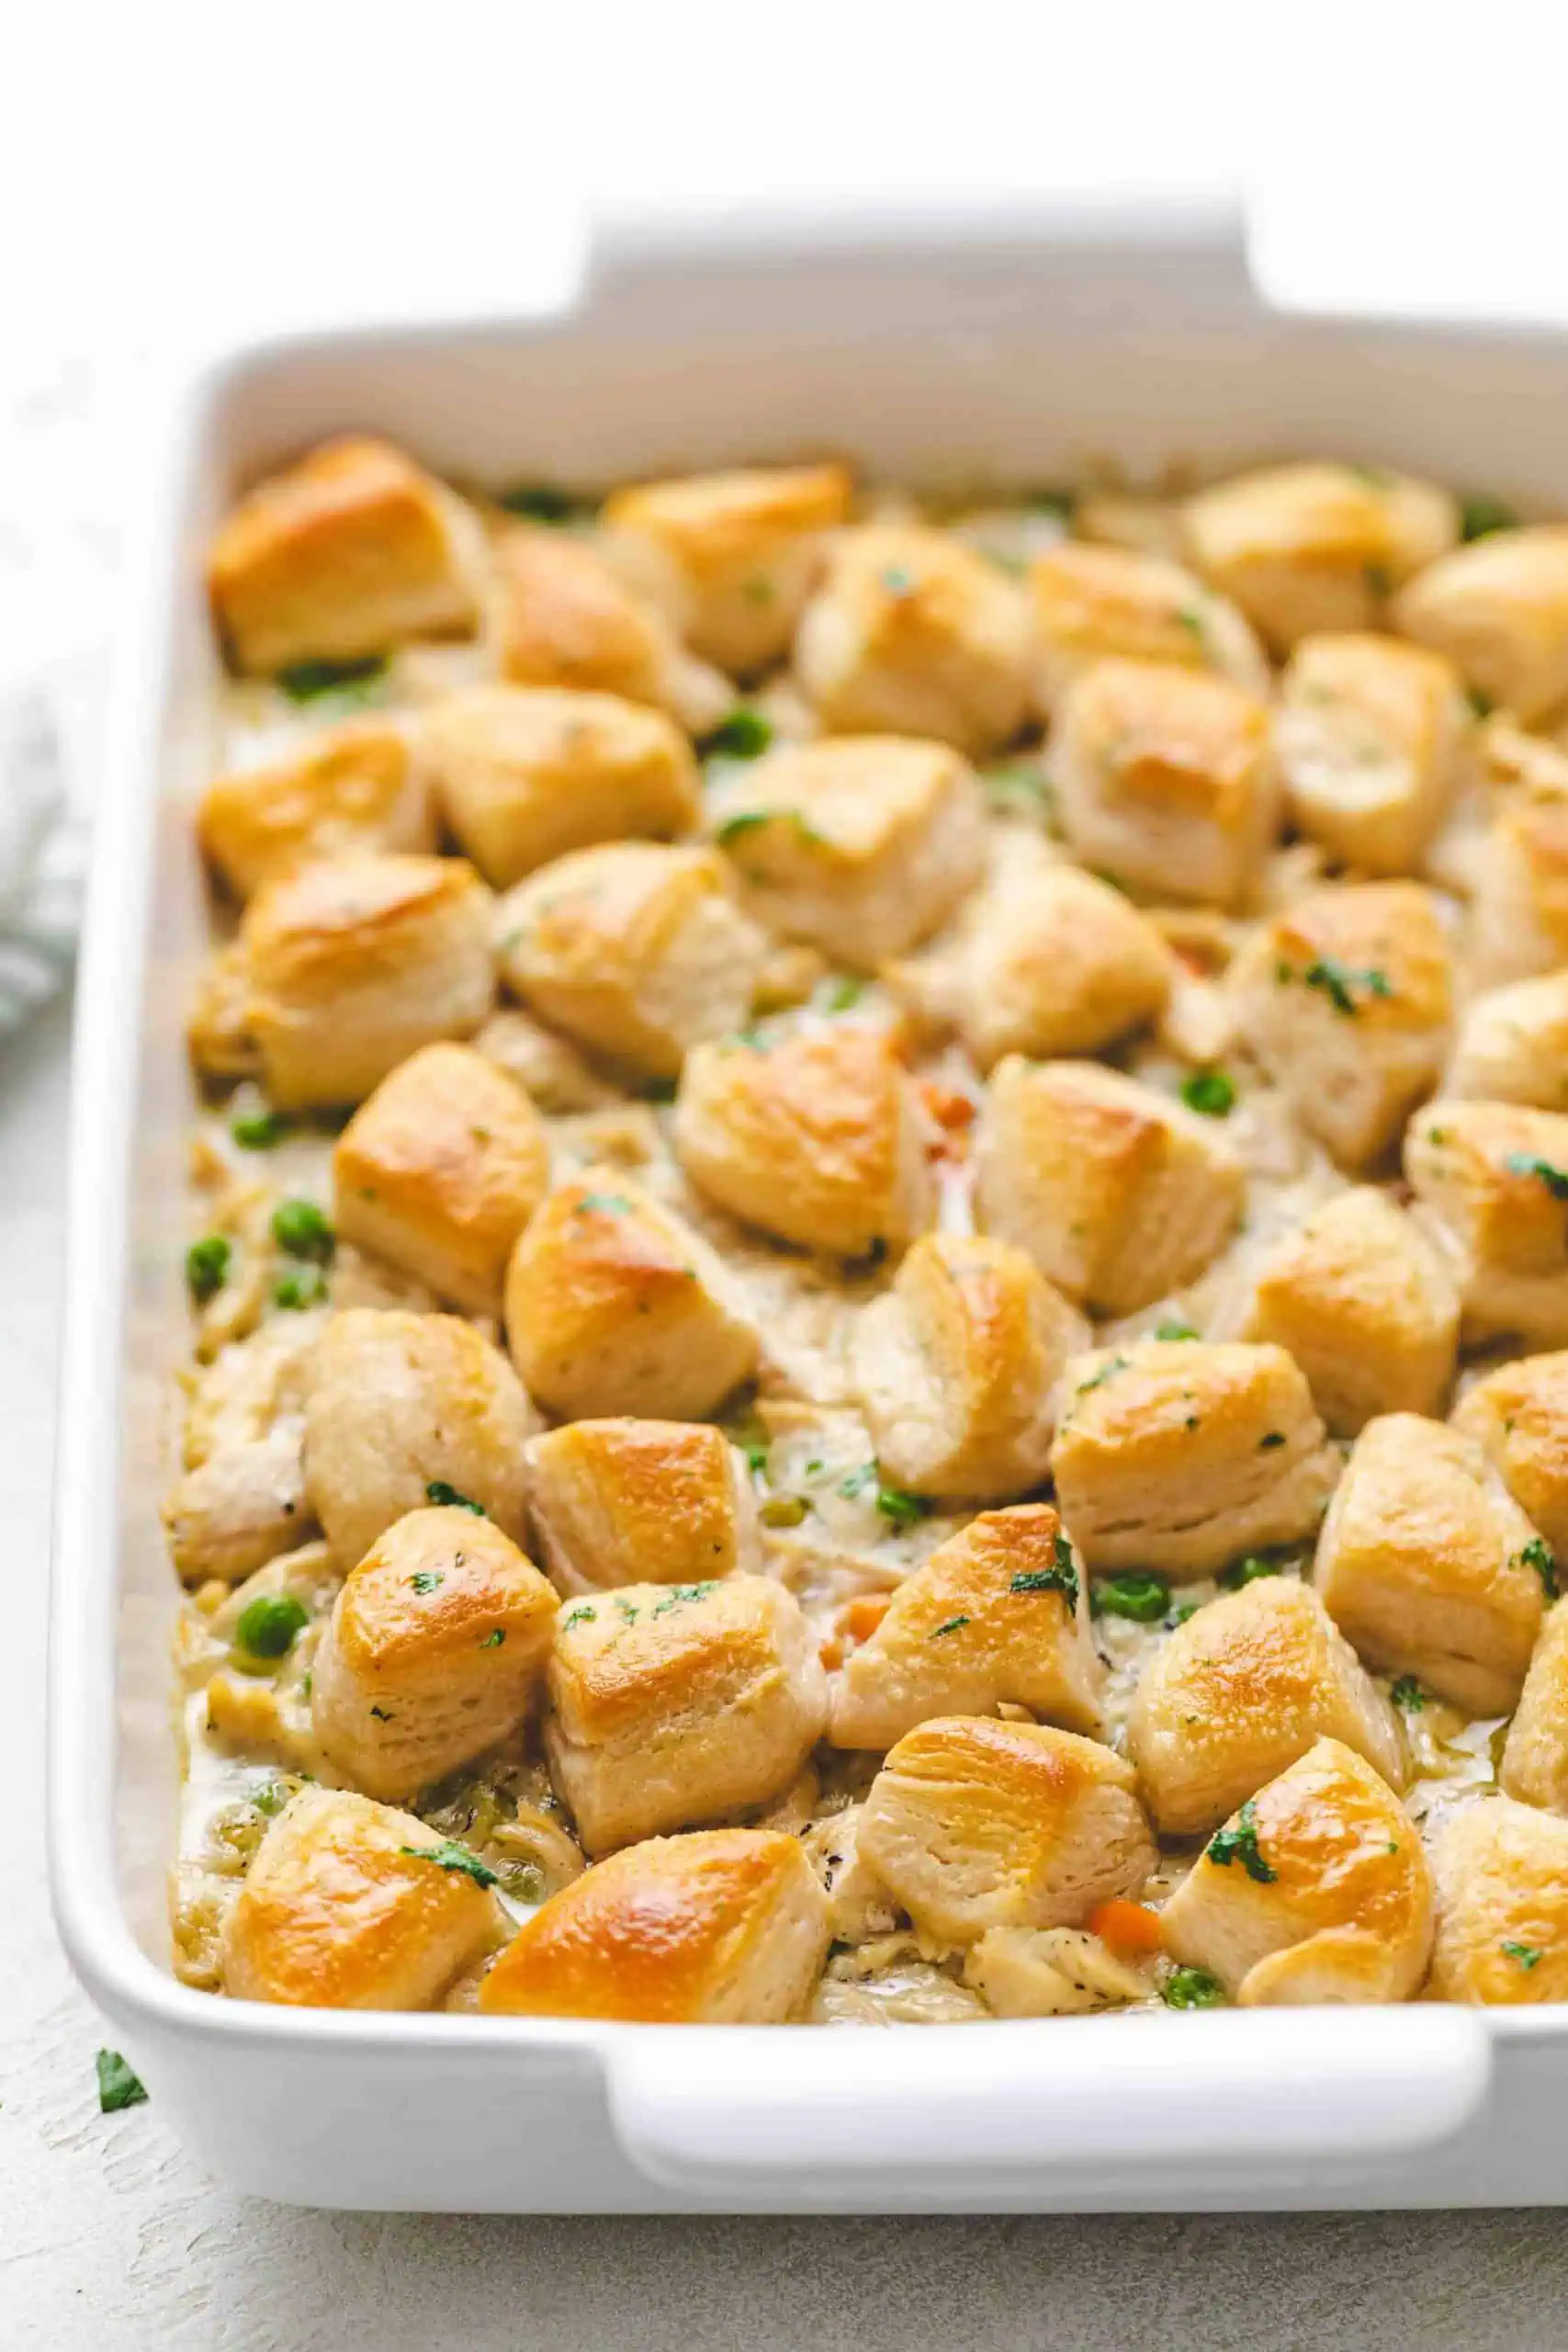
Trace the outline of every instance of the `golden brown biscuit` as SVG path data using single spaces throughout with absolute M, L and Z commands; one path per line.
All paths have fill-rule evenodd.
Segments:
M 1240 1163 L 1202 1121 L 1158 1091 L 1099 1065 L 1062 1061 L 1035 1066 L 1010 1055 L 993 1072 L 976 1138 L 976 1212 L 982 1227 L 1026 1250 L 1047 1278 L 1068 1296 L 1107 1315 L 1130 1313 L 1193 1280 L 1223 1248 L 1242 1213 L 1246 1182 Z
M 1246 1802 L 1212 1840 L 1161 1913 L 1166 1948 L 1175 1959 L 1210 1971 L 1242 2006 L 1395 2002 L 1411 1997 L 1425 1973 L 1434 1928 L 1431 1879 L 1418 1830 L 1380 1774 L 1341 1741 L 1325 1737 Z
M 417 738 L 418 756 L 453 834 L 489 882 L 502 889 L 567 852 L 628 836 L 667 838 L 691 831 L 701 808 L 695 763 L 684 735 L 662 712 L 605 694 L 502 684 L 477 686 L 443 698 L 422 713 Z
M 1471 860 L 1468 880 L 1472 890 L 1470 947 L 1474 979 L 1484 987 L 1554 972 L 1568 959 L 1568 792 L 1535 789 L 1528 785 L 1505 800 Z
M 1067 1732 L 1030 1724 L 951 1716 L 928 1721 L 898 1740 L 877 1774 L 860 1816 L 856 1848 L 925 1936 L 946 1945 L 970 1945 L 992 1928 L 1078 1925 L 1101 1900 L 1139 1892 L 1157 1857 L 1135 1793 L 1133 1768 L 1107 1747 Z
M 666 616 L 652 600 L 637 595 L 596 548 L 572 534 L 553 528 L 524 528 L 504 531 L 493 545 L 494 582 L 491 609 L 502 674 L 510 684 L 600 693 L 669 709 L 698 733 L 724 714 L 733 695 L 728 684 L 683 655 Z
M 838 961 L 864 969 L 906 951 L 940 925 L 984 870 L 987 844 L 986 805 L 980 782 L 964 759 L 943 743 L 874 736 L 810 742 L 778 750 L 717 786 L 710 797 L 714 834 L 747 886 L 748 900 L 769 928 L 821 947 Z
M 1499 1795 L 1453 1810 L 1444 1826 L 1432 1856 L 1438 1899 L 1438 1921 L 1428 1992 L 1433 1998 L 1508 2006 L 1560 2002 L 1568 1997 L 1568 1820 Z
M 912 1245 L 890 1290 L 863 1308 L 855 1320 L 852 1340 L 853 1376 L 879 1461 L 898 1485 L 918 1494 L 978 1498 L 1017 1495 L 1045 1477 L 1055 1421 L 1052 1391 L 1068 1356 L 1089 1346 L 1089 1326 L 1043 1278 L 1027 1254 L 1006 1242 L 979 1236 L 925 1235 Z
M 403 1802 L 515 1735 L 527 1716 L 553 1637 L 558 1596 L 548 1582 L 502 1530 L 470 1509 L 450 1506 L 413 1510 L 393 1523 L 347 1575 L 312 1662 L 312 1721 L 317 1740 L 347 1779 L 379 1800 Z
M 693 1585 L 635 1584 L 561 1608 L 548 1669 L 549 1709 L 543 1735 L 554 1784 L 572 1812 L 581 1843 L 592 1855 L 772 1801 L 791 1782 L 825 1727 L 829 1694 L 814 1636 L 794 1596 L 771 1578 L 739 1573 Z
M 1515 1102 L 1542 1109 L 1561 1110 L 1568 1105 L 1568 969 L 1494 989 L 1472 1000 L 1463 1013 L 1442 1091 L 1450 1097 Z
M 548 1147 L 543 1125 L 526 1096 L 485 1057 L 468 1046 L 445 1043 L 425 1046 L 394 1069 L 354 1116 L 333 1151 L 334 1218 L 339 1237 L 398 1265 L 467 1312 L 500 1317 L 504 1270 L 516 1238 L 548 1187 Z
M 628 1414 L 694 1419 L 710 1412 L 754 1369 L 759 1339 L 739 1284 L 709 1246 L 679 1217 L 618 1169 L 599 1166 L 557 1187 L 542 1204 L 514 1248 L 505 1285 L 505 1317 L 512 1357 L 527 1385 L 554 1413 L 571 1418 Z
M 1307 1379 L 1314 1404 L 1333 1436 L 1354 1436 L 1373 1415 L 1396 1411 L 1440 1413 L 1455 1373 L 1460 1314 L 1459 1292 L 1447 1262 L 1418 1224 L 1381 1190 L 1368 1185 L 1341 1191 L 1280 1239 L 1263 1258 L 1239 1337 L 1278 1344 L 1293 1357 Z
M 1225 679 L 1169 664 L 1113 659 L 1096 663 L 1066 689 L 1048 741 L 1048 759 L 1062 829 L 1076 857 L 1116 880 L 1153 897 L 1235 905 L 1250 895 L 1278 820 L 1279 790 L 1266 703 Z
M 647 1075 L 675 1077 L 689 1046 L 735 1030 L 746 1021 L 768 943 L 736 904 L 729 868 L 714 850 L 624 841 L 577 852 L 547 865 L 506 895 L 498 909 L 497 935 L 503 980 L 537 1015 L 589 1047 Z
M 738 1040 L 695 1046 L 686 1058 L 677 1096 L 673 1133 L 678 1157 L 690 1178 L 731 1215 L 801 1247 L 844 1258 L 862 1256 L 874 1248 L 900 1249 L 933 1219 L 935 1198 L 913 1088 L 886 1035 L 869 1027 L 840 1023 L 799 1033 L 775 1043 Z
M 1510 710 L 1527 723 L 1542 719 L 1568 700 L 1568 526 L 1546 525 L 1495 532 L 1447 554 L 1403 590 L 1393 607 L 1394 625 L 1404 635 L 1450 657 L 1470 685 L 1489 703 Z
M 1029 576 L 1035 627 L 1038 706 L 1047 717 L 1073 680 L 1096 661 L 1111 657 L 1216 671 L 1254 694 L 1268 693 L 1269 666 L 1248 624 L 1236 607 L 1214 593 L 1185 567 L 1161 555 L 1074 541 L 1066 539 L 1032 561 Z
M 1179 1837 L 1206 1832 L 1324 1737 L 1345 1743 L 1396 1790 L 1408 1779 L 1399 1720 L 1310 1588 L 1280 1575 L 1253 1581 L 1201 1607 L 1173 1631 L 1141 1675 L 1129 1724 L 1129 1746 L 1145 1802 L 1161 1834 Z
M 362 1557 L 390 1523 L 434 1498 L 432 1488 L 452 1489 L 482 1510 L 508 1535 L 520 1541 L 524 1523 L 524 1447 L 539 1422 L 505 1357 L 459 1317 L 354 1307 L 333 1317 L 315 1351 L 306 1410 L 305 1465 L 308 1495 L 338 1560 L 346 1567 Z
M 404 729 L 388 720 L 362 718 L 322 731 L 263 765 L 231 771 L 214 779 L 202 797 L 197 819 L 200 845 L 234 896 L 242 900 L 310 860 L 359 851 L 427 853 L 436 846 L 434 816 L 427 786 L 413 761 Z
M 476 622 L 484 560 L 483 536 L 477 518 L 462 501 L 391 445 L 367 436 L 325 442 L 290 468 L 262 481 L 231 512 L 216 535 L 209 556 L 209 580 L 215 615 L 236 668 L 265 673 L 313 660 L 345 661 L 378 653 L 405 638 L 468 632 Z
M 568 1597 L 637 1582 L 670 1584 L 704 1581 L 761 1566 L 753 1485 L 743 1456 L 710 1424 L 626 1418 L 577 1420 L 531 1440 L 526 1452 L 530 1512 L 547 1567 L 559 1591 Z
M 853 483 L 846 468 L 832 465 L 739 470 L 634 485 L 613 494 L 603 510 L 606 550 L 626 574 L 663 599 L 694 653 L 735 674 L 752 674 L 783 659 L 823 559 L 827 534 L 846 519 Z
M 1387 882 L 1325 888 L 1296 901 L 1250 938 L 1230 971 L 1233 998 L 1240 1033 L 1280 1086 L 1292 1112 L 1346 1169 L 1357 1173 L 1381 1158 L 1394 1142 L 1413 1107 L 1434 1087 L 1446 1054 L 1451 1006 L 1451 970 L 1448 938 L 1432 894 L 1413 882 Z
M 408 1055 L 434 1039 L 465 1037 L 479 1026 L 493 1003 L 495 978 L 491 940 L 491 898 L 471 867 L 461 859 L 363 854 L 310 865 L 266 886 L 250 901 L 242 924 L 233 970 L 243 1023 L 275 1106 L 282 1111 L 335 1106 L 360 1100 Z
M 852 1655 L 833 1685 L 829 1738 L 840 1747 L 884 1749 L 933 1715 L 990 1715 L 1008 1703 L 1076 1733 L 1099 1736 L 1100 1671 L 1089 1632 L 1089 1611 L 1077 1561 L 1055 1510 L 1044 1504 L 1028 1504 L 982 1514 L 932 1552 L 897 1589 L 880 1624 Z
M 1498 1771 L 1499 1785 L 1510 1797 L 1568 1815 L 1568 1603 L 1558 1600 L 1546 1611 L 1514 1716 L 1509 1725 Z
M 1299 1366 L 1280 1346 L 1147 1340 L 1073 1360 L 1064 1374 L 1065 1406 L 1051 1455 L 1059 1507 L 1086 1558 L 1094 1569 L 1152 1568 L 1179 1578 L 1202 1577 L 1253 1549 L 1299 1541 L 1314 1531 L 1339 1469 Z
M 483 1981 L 479 2004 L 486 2014 L 584 2017 L 681 2024 L 782 2024 L 802 2007 L 820 1971 L 829 1935 L 828 1901 L 796 1838 L 774 1832 L 723 1828 L 647 1841 L 612 1855 L 555 1895 L 524 1928 Z
M 1406 875 L 1418 865 L 1450 802 L 1470 717 L 1457 674 L 1447 660 L 1382 635 L 1314 635 L 1299 643 L 1282 679 L 1275 739 L 1290 813 L 1296 828 L 1336 859 L 1372 876 Z
M 1026 594 L 997 567 L 945 533 L 916 526 L 886 524 L 845 532 L 831 551 L 826 576 L 805 609 L 795 641 L 795 671 L 802 688 L 829 732 L 913 735 L 945 741 L 974 757 L 1001 749 L 1020 731 L 1028 714 L 1032 662 L 1031 616 Z
M 1416 572 L 1453 548 L 1460 533 L 1457 503 L 1448 492 L 1400 473 L 1328 463 L 1296 463 L 1245 473 L 1190 498 L 1183 514 L 1187 543 L 1196 567 L 1212 584 L 1232 597 L 1276 652 L 1286 653 L 1310 633 L 1367 630 L 1379 625 L 1391 595 Z
M 1352 1451 L 1320 1538 L 1314 1577 L 1323 1603 L 1365 1662 L 1382 1672 L 1414 1675 L 1426 1687 L 1473 1716 L 1506 1712 L 1516 1704 L 1540 1624 L 1551 1555 L 1477 1446 L 1457 1430 L 1409 1414 L 1393 1414 L 1369 1422 Z
M 1437 1100 L 1416 1112 L 1406 1129 L 1404 1171 L 1457 1271 L 1461 1288 L 1463 1340 L 1470 1343 L 1502 1335 L 1515 1335 L 1538 1347 L 1568 1344 L 1568 1116 L 1510 1104 Z
M 1517 1501 L 1553 1552 L 1568 1557 L 1568 1351 L 1553 1351 L 1507 1363 L 1473 1383 L 1450 1416 L 1453 1426 L 1483 1447 Z
M 502 1938 L 502 1917 L 494 1895 L 462 1869 L 442 1866 L 437 1835 L 416 1817 L 349 1792 L 307 1786 L 292 1798 L 264 1837 L 222 1933 L 220 1954 L 224 1990 L 232 1997 L 299 2006 L 382 2010 L 429 2009 L 454 1980 Z

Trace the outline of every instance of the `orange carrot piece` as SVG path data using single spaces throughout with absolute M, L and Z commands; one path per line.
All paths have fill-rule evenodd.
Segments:
M 1089 1916 L 1088 1928 L 1113 1948 L 1129 1954 L 1145 1955 L 1159 1951 L 1164 1944 L 1159 1916 L 1146 1905 L 1122 1898 L 1112 1898 L 1097 1906 Z
M 890 1606 L 891 1595 L 864 1595 L 849 1601 L 840 1612 L 840 1623 L 855 1643 L 863 1643 L 877 1628 Z

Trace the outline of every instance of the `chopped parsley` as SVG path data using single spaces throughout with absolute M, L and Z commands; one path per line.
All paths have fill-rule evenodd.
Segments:
M 1114 1374 L 1127 1366 L 1127 1359 L 1118 1353 L 1110 1358 L 1085 1380 L 1077 1385 L 1074 1395 L 1081 1396 L 1107 1383 Z
M 864 992 L 865 983 L 861 979 L 850 977 L 840 977 L 825 984 L 821 993 L 822 1009 L 830 1013 L 837 1013 L 850 1010 L 859 1002 Z
M 716 1581 L 711 1579 L 689 1585 L 675 1585 L 669 1588 L 664 1596 L 653 1608 L 651 1614 L 657 1618 L 685 1603 L 702 1600 L 717 1589 Z
M 971 1623 L 970 1618 L 964 1614 L 956 1614 L 933 1629 L 929 1638 L 934 1639 L 959 1630 Z
M 1504 1164 L 1508 1172 L 1538 1179 L 1555 1201 L 1568 1201 L 1568 1172 L 1544 1159 L 1521 1151 L 1506 1154 Z
M 271 1817 L 282 1811 L 289 1800 L 290 1791 L 284 1781 L 275 1779 L 266 1782 L 253 1794 L 251 1802 L 255 1810 L 265 1816 Z
M 770 812 L 754 810 L 738 812 L 723 820 L 716 830 L 715 838 L 718 844 L 725 845 L 745 833 L 770 822 Z
M 1247 1799 L 1236 1812 L 1234 1826 L 1227 1825 L 1215 1833 L 1205 1849 L 1206 1859 L 1224 1868 L 1239 1859 L 1247 1874 L 1258 1883 L 1273 1883 L 1278 1875 L 1260 1850 L 1253 1800 Z
M 431 1570 L 420 1570 L 413 1573 L 407 1580 L 413 1591 L 422 1596 L 425 1596 L 440 1588 L 444 1582 L 444 1577 L 441 1572 Z
M 187 1287 L 193 1301 L 198 1305 L 206 1304 L 221 1290 L 228 1277 L 232 1253 L 231 1244 L 227 1238 L 215 1234 L 204 1237 L 190 1245 L 186 1257 L 186 1276 Z
M 874 1506 L 877 1513 L 897 1529 L 903 1530 L 914 1524 L 929 1511 L 930 1505 L 925 1499 L 903 1490 L 879 1483 Z
M 281 1273 L 274 1283 L 271 1294 L 272 1304 L 282 1309 L 301 1310 L 320 1303 L 328 1296 L 328 1286 L 321 1269 L 315 1265 L 304 1265 Z
M 1507 503 L 1484 493 L 1464 498 L 1461 503 L 1461 528 L 1462 539 L 1469 542 L 1498 531 L 1517 527 L 1518 514 Z
M 1054 796 L 1050 779 L 1040 770 L 1024 762 L 1005 762 L 982 770 L 982 780 L 991 804 L 1000 809 L 1018 811 L 1038 816 L 1049 808 Z
M 1412 1675 L 1406 1674 L 1398 1678 L 1392 1686 L 1391 1694 L 1393 1703 L 1403 1711 L 1410 1714 L 1424 1712 L 1426 1702 L 1425 1695 L 1417 1679 Z
M 498 492 L 496 503 L 508 512 L 540 524 L 558 526 L 594 513 L 595 503 L 550 484 L 519 484 Z
M 1253 1555 L 1245 1556 L 1222 1570 L 1217 1581 L 1231 1590 L 1240 1589 L 1252 1582 L 1281 1573 L 1280 1565 L 1262 1555 Z
M 105 2114 L 113 2113 L 147 2101 L 149 2095 L 144 2086 L 120 2052 L 104 2048 L 97 2051 L 95 2063 L 100 2111 Z
M 1059 1592 L 1065 1599 L 1070 1611 L 1076 1611 L 1079 1595 L 1078 1574 L 1070 1543 L 1058 1533 L 1054 1539 L 1054 1566 L 1049 1569 L 1020 1572 L 1011 1577 L 1009 1590 L 1023 1596 L 1053 1591 Z
M 1541 1950 L 1516 1940 L 1509 1939 L 1502 1941 L 1500 1950 L 1527 1972 L 1536 1967 L 1542 1957 Z
M 1378 967 L 1352 967 L 1333 957 L 1319 957 L 1299 973 L 1285 961 L 1277 966 L 1276 978 L 1281 986 L 1300 978 L 1303 985 L 1325 994 L 1337 1014 L 1352 1018 L 1359 1012 L 1358 992 L 1364 1001 L 1391 999 L 1394 992 L 1386 973 Z
M 1223 1071 L 1215 1069 L 1191 1073 L 1183 1080 L 1180 1090 L 1181 1099 L 1188 1108 L 1204 1116 L 1218 1118 L 1227 1116 L 1235 1104 L 1235 1091 L 1233 1080 Z
M 1170 1601 L 1170 1588 L 1168 1579 L 1154 1573 L 1132 1573 L 1090 1583 L 1091 1615 L 1112 1616 L 1141 1623 L 1151 1623 L 1162 1619 Z
M 895 597 L 902 597 L 911 593 L 916 584 L 914 574 L 904 565 L 894 564 L 884 567 L 881 575 L 882 585 Z
M 1183 1624 L 1192 1616 L 1196 1614 L 1202 1604 L 1196 1601 L 1188 1601 L 1177 1605 L 1171 1611 L 1167 1622 L 1168 1627 L 1173 1630 Z
M 560 1631 L 565 1632 L 571 1630 L 579 1624 L 596 1622 L 596 1611 L 592 1605 L 584 1603 L 572 1608 L 560 1622 Z
M 276 673 L 276 684 L 292 701 L 308 702 L 327 695 L 352 690 L 366 698 L 379 683 L 388 668 L 385 655 L 371 655 L 350 660 L 307 660 L 285 667 Z
M 1224 1991 L 1215 1976 L 1201 1967 L 1186 1965 L 1175 1968 L 1161 1987 L 1161 1996 L 1167 2006 L 1179 2009 L 1191 2009 L 1224 2005 L 1226 1999 Z
M 1195 1328 L 1185 1322 L 1175 1318 L 1168 1318 L 1162 1321 L 1156 1326 L 1153 1336 L 1156 1341 L 1170 1343 L 1198 1340 L 1201 1335 Z
M 231 1122 L 231 1135 L 235 1144 L 245 1150 L 265 1150 L 274 1148 L 286 1134 L 288 1123 L 275 1111 L 265 1111 L 238 1114 Z
M 634 1204 L 628 1197 L 619 1193 L 587 1193 L 581 1195 L 574 1204 L 574 1214 L 581 1216 L 595 1214 L 615 1216 L 633 1213 Z
M 1559 1590 L 1554 1558 L 1551 1548 L 1541 1537 L 1530 1538 L 1517 1555 L 1517 1564 L 1531 1569 L 1539 1576 L 1548 1599 L 1556 1599 Z
M 428 1503 L 435 1507 L 462 1509 L 480 1518 L 489 1516 L 484 1507 L 460 1491 L 445 1480 L 436 1479 L 426 1482 L 425 1493 Z
M 1064 523 L 1070 523 L 1075 514 L 1077 493 L 1070 489 L 1041 488 L 1026 493 L 1026 503 L 1035 511 L 1053 515 Z
M 299 1600 L 291 1594 L 261 1595 L 248 1604 L 238 1620 L 236 1634 L 239 1645 L 253 1657 L 269 1659 L 281 1658 L 289 1652 L 299 1632 L 310 1623 L 310 1614 Z
M 737 761 L 750 761 L 769 751 L 773 740 L 773 729 L 770 721 L 761 713 L 743 706 L 737 706 L 704 741 L 705 754 Z
M 497 1627 L 481 1640 L 479 1645 L 482 1649 L 497 1649 L 504 1644 L 506 1637 L 505 1629 Z
M 1269 1431 L 1259 1441 L 1259 1450 L 1273 1450 L 1284 1445 L 1287 1442 L 1284 1433 L 1278 1431 Z
M 288 1199 L 278 1204 L 271 1216 L 271 1233 L 278 1247 L 293 1257 L 323 1264 L 331 1262 L 335 1248 L 335 1234 L 330 1219 L 316 1203 L 303 1199 Z
M 1205 625 L 1202 614 L 1196 607 L 1185 606 L 1176 611 L 1175 617 L 1179 624 L 1201 644 L 1205 643 Z
M 485 1864 L 466 1847 L 455 1840 L 446 1839 L 430 1849 L 404 1846 L 400 1849 L 401 1853 L 416 1858 L 429 1860 L 445 1871 L 468 1876 L 480 1888 L 490 1888 L 499 1883 L 499 1874 Z

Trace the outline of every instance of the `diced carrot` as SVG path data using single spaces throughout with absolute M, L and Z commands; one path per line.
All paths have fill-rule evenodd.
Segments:
M 976 1114 L 976 1105 L 969 1095 L 933 1080 L 921 1081 L 919 1091 L 925 1109 L 936 1124 L 944 1129 L 964 1128 L 972 1124 Z
M 819 1658 L 824 1668 L 829 1671 L 836 1670 L 843 1662 L 842 1645 L 837 1640 L 829 1636 L 818 1643 Z
M 863 1643 L 874 1632 L 890 1606 L 891 1595 L 863 1595 L 848 1602 L 840 1612 L 840 1623 L 855 1643 Z
M 1145 1905 L 1126 1899 L 1114 1898 L 1099 1905 L 1088 1918 L 1089 1928 L 1115 1949 L 1130 1954 L 1148 1954 L 1161 1951 L 1163 1942 L 1159 1915 Z

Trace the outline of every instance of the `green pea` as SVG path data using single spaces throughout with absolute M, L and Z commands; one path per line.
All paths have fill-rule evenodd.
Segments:
M 187 1250 L 186 1260 L 186 1278 L 191 1297 L 198 1305 L 207 1303 L 222 1288 L 228 1277 L 232 1253 L 231 1242 L 222 1235 L 209 1235 L 193 1243 Z
M 1169 1603 L 1170 1589 L 1167 1579 L 1152 1573 L 1134 1573 L 1099 1581 L 1091 1586 L 1091 1611 L 1095 1616 L 1111 1615 L 1138 1623 L 1152 1623 L 1162 1619 Z
M 289 1652 L 299 1632 L 310 1622 L 308 1611 L 292 1594 L 261 1595 L 245 1607 L 236 1628 L 238 1645 L 252 1656 L 263 1658 L 281 1658 Z
M 271 1232 L 276 1244 L 291 1256 L 321 1263 L 331 1262 L 335 1248 L 335 1234 L 330 1219 L 316 1203 L 303 1199 L 288 1199 L 276 1205 L 271 1219 Z

